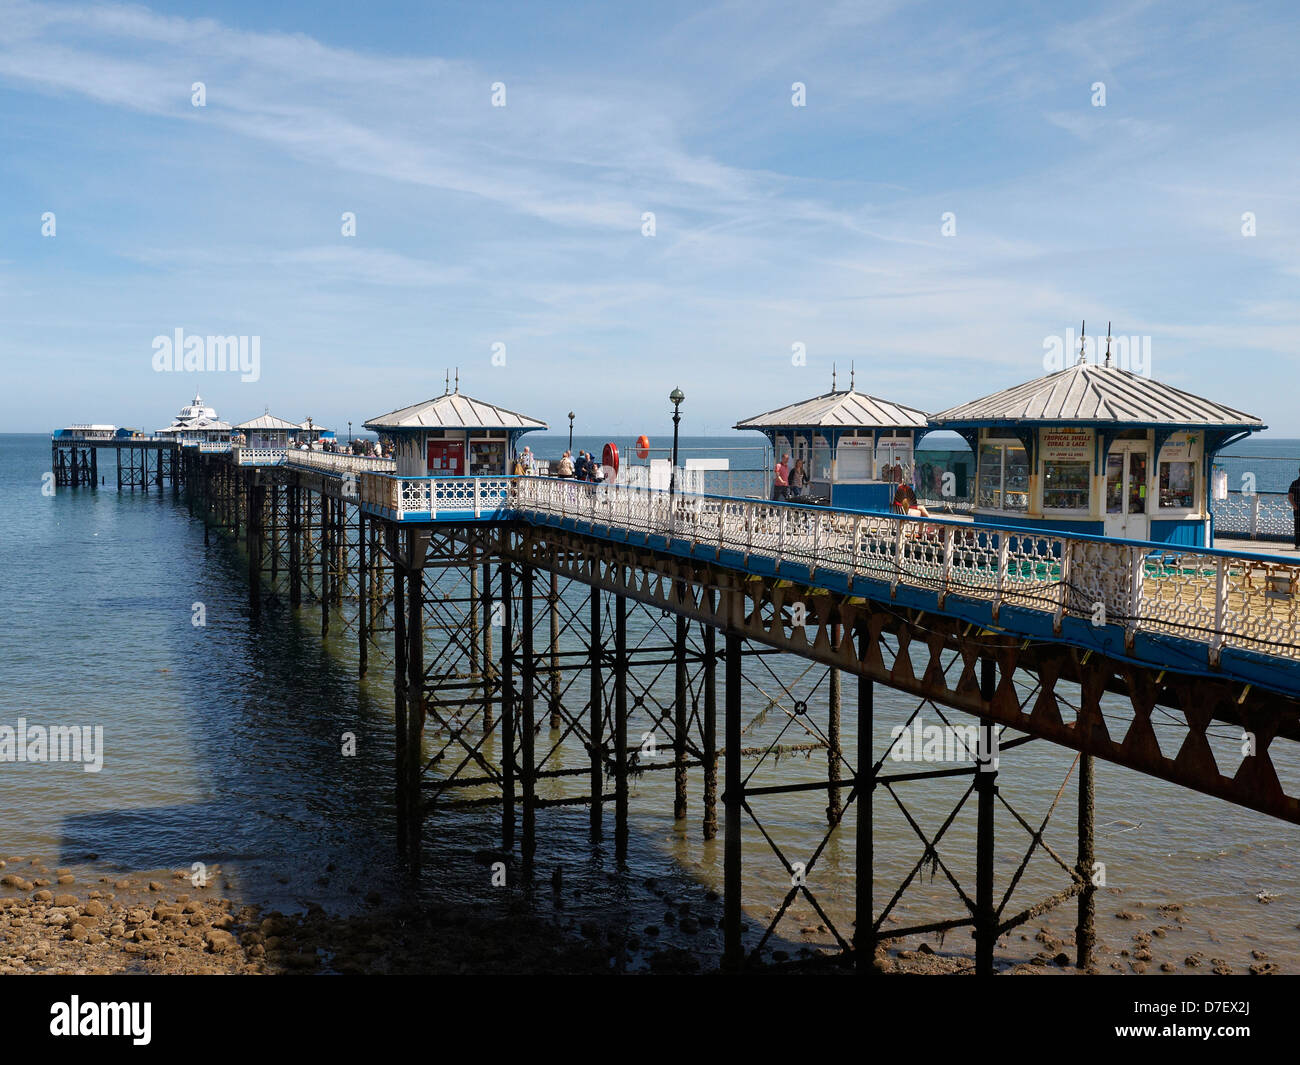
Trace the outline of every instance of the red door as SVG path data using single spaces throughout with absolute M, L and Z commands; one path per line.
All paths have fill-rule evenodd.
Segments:
M 464 476 L 464 443 L 460 441 L 448 441 L 430 440 L 427 446 L 427 457 L 428 475 L 433 476 Z

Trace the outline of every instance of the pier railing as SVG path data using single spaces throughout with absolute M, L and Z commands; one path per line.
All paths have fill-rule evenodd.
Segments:
M 546 523 L 569 522 L 594 536 L 620 541 L 660 539 L 721 560 L 724 552 L 745 566 L 799 564 L 814 581 L 834 572 L 850 582 L 862 577 L 887 585 L 892 597 L 902 588 L 933 592 L 941 609 L 949 597 L 988 602 L 995 622 L 1006 607 L 1046 614 L 1057 633 L 1066 617 L 1099 626 L 1122 626 L 1129 649 L 1139 633 L 1169 635 L 1203 645 L 1210 665 L 1217 665 L 1225 647 L 1300 660 L 1300 562 L 1288 558 L 985 524 L 932 517 L 920 519 L 891 514 L 844 511 L 792 503 L 679 494 L 644 488 L 535 477 L 400 477 L 367 471 L 360 476 L 360 501 L 396 520 L 523 518 Z
M 1100 625 L 1123 625 L 1129 647 L 1139 632 L 1171 634 L 1206 645 L 1210 664 L 1216 664 L 1225 646 L 1300 659 L 1300 564 L 1287 559 L 1079 535 L 1071 536 L 941 519 L 841 511 L 784 503 L 669 494 L 665 492 L 537 478 L 515 478 L 510 491 L 511 510 L 525 518 L 573 520 L 599 536 L 621 539 L 657 536 L 698 549 L 738 553 L 747 566 L 758 555 L 779 567 L 784 561 L 804 564 L 812 577 L 829 572 L 887 582 L 893 595 L 901 585 L 936 592 L 941 607 L 948 596 L 979 599 L 992 604 L 994 621 L 1005 605 L 1048 613 L 1057 631 L 1066 615 Z
M 360 475 L 360 497 L 362 503 L 378 508 L 397 520 L 434 519 L 441 515 L 471 515 L 475 518 L 492 517 L 510 517 L 511 485 L 517 478 L 503 476 L 495 477 L 397 477 L 371 472 Z
M 253 448 L 236 446 L 232 451 L 235 463 L 241 466 L 267 466 L 284 465 L 287 453 L 285 448 Z
M 1231 491 L 1226 499 L 1214 500 L 1212 505 L 1216 534 L 1238 536 L 1254 539 L 1289 541 L 1293 533 L 1293 513 L 1286 495 L 1277 493 L 1261 493 L 1247 494 Z
M 286 453 L 286 465 L 310 468 L 338 474 L 348 473 L 359 474 L 369 472 L 387 472 L 391 473 L 396 471 L 396 461 L 392 459 L 333 452 L 321 452 L 305 450 L 289 449 Z

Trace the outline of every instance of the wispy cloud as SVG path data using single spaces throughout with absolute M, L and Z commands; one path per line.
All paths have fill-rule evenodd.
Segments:
M 1114 3 L 1081 18 L 1046 9 L 1000 18 L 965 5 L 842 2 L 808 8 L 727 2 L 667 18 L 602 52 L 598 25 L 548 44 L 504 22 L 475 47 L 441 50 L 400 38 L 356 48 L 305 23 L 284 32 L 242 29 L 238 11 L 199 20 L 116 4 L 41 4 L 0 1 L 0 120 L 12 130 L 0 166 L 0 225 L 15 234 L 0 265 L 0 312 L 13 327 L 0 343 L 6 359 L 35 344 L 84 366 L 85 401 L 122 405 L 94 418 L 146 423 L 171 414 L 177 382 L 148 373 L 148 338 L 165 328 L 234 322 L 265 337 L 263 388 L 335 419 L 387 409 L 456 363 L 470 388 L 546 417 L 585 403 L 592 419 L 636 423 L 643 398 L 669 379 L 690 386 L 692 414 L 716 425 L 826 387 L 831 362 L 857 361 L 860 387 L 935 410 L 1040 373 L 1043 338 L 1087 318 L 1114 318 L 1162 336 L 1171 380 L 1211 382 L 1228 344 L 1261 375 L 1289 373 L 1300 261 L 1296 123 L 1278 90 L 1299 88 L 1279 38 L 1296 20 L 1280 7 L 1231 18 L 1207 4 Z M 33 403 L 0 408 L 2 422 L 67 420 L 65 389 L 32 374 Z M 1279 390 L 1254 387 L 1256 413 L 1299 429 Z M 57 208 L 60 236 L 41 243 L 31 219 Z M 341 212 L 357 212 L 358 236 L 341 236 Z M 508 367 L 491 365 L 492 342 L 508 343 Z M 1107 82 L 1107 107 L 1091 106 L 1090 85 Z M 506 81 L 508 106 L 492 107 L 491 84 Z M 791 107 L 793 82 L 807 84 L 808 107 Z M 1258 236 L 1241 235 L 1244 211 L 1259 214 Z M 192 82 L 205 82 L 207 107 L 191 106 Z M 231 388 L 224 401 L 247 409 L 254 397 Z M 807 346 L 809 366 L 791 364 L 792 343 Z M 641 235 L 645 212 L 655 213 L 655 236 Z

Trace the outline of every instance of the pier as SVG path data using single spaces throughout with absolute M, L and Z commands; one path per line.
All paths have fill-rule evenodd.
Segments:
M 771 963 L 769 943 L 794 902 L 808 903 L 831 931 L 844 963 L 871 972 L 878 939 L 969 929 L 976 972 L 992 972 L 998 939 L 1054 906 L 1076 906 L 1076 966 L 1091 965 L 1098 858 L 1093 823 L 1095 758 L 1289 822 L 1300 823 L 1300 782 L 1276 767 L 1272 753 L 1300 740 L 1300 618 L 1296 603 L 1300 563 L 1267 555 L 957 521 L 523 476 L 402 476 L 395 460 L 308 451 L 126 441 L 157 460 L 127 486 L 170 487 L 247 559 L 249 616 L 258 620 L 267 595 L 318 616 L 321 635 L 342 631 L 357 641 L 360 671 L 389 670 L 393 681 L 398 842 L 415 877 L 422 871 L 422 834 L 446 808 L 481 807 L 500 811 L 497 846 L 513 883 L 530 890 L 548 809 L 587 806 L 593 839 L 612 831 L 616 854 L 626 852 L 633 783 L 642 772 L 672 773 L 674 807 L 661 815 L 724 841 L 724 967 Z M 878 684 L 916 698 L 909 725 L 921 710 L 978 729 L 970 764 L 903 771 L 873 739 Z M 818 899 L 817 861 L 835 833 L 853 832 L 856 854 L 856 927 L 838 928 Z M 1029 816 L 1015 800 L 1016 749 L 1043 742 L 1073 753 L 1056 803 Z M 786 887 L 766 928 L 745 942 L 741 841 L 762 837 Z M 824 796 L 825 839 L 812 854 L 787 854 L 766 822 L 765 801 L 802 793 Z M 896 803 L 916 831 L 916 862 L 901 883 L 881 883 L 872 832 L 874 808 Z M 917 926 L 897 922 L 895 906 L 924 870 L 948 878 L 962 904 L 948 919 Z M 937 830 L 907 814 L 908 791 L 941 777 L 968 781 L 962 800 Z M 1054 863 L 1060 889 L 1043 899 L 1011 904 L 1017 883 L 1032 858 Z M 1074 854 L 1057 854 L 1042 835 L 1069 786 L 1078 815 Z M 95 450 L 115 443 L 55 441 L 72 486 L 94 484 Z M 945 836 L 959 817 L 975 826 L 974 876 L 964 881 Z M 774 655 L 813 666 L 808 682 L 787 686 L 770 667 Z M 1024 856 L 1011 877 L 995 877 L 994 844 Z M 776 737 L 752 742 L 753 722 L 774 713 L 784 722 Z M 561 756 L 563 740 L 585 750 L 583 765 Z M 846 720 L 857 724 L 855 749 L 841 746 Z M 630 640 L 629 621 L 649 636 Z M 1231 725 L 1227 742 L 1210 728 Z
M 131 436 L 112 438 L 60 435 L 51 439 L 51 466 L 56 487 L 98 487 L 101 483 L 97 452 L 101 449 L 113 452 L 116 464 L 116 483 L 118 491 L 160 489 L 167 482 L 177 493 L 184 479 L 180 465 L 180 447 L 177 441 L 164 437 Z

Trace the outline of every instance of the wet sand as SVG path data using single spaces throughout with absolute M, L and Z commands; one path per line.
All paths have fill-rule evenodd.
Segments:
M 288 915 L 234 903 L 214 889 L 194 886 L 188 871 L 158 871 L 81 881 L 68 869 L 51 869 L 38 857 L 12 856 L 0 874 L 0 973 L 101 974 L 452 973 L 590 973 L 610 970 L 609 950 L 593 942 L 571 936 L 525 912 L 485 915 L 466 907 L 392 904 L 374 892 L 364 901 L 365 911 L 348 915 L 329 914 L 319 907 Z
M 716 951 L 692 951 L 661 937 L 657 924 L 632 935 L 625 926 L 565 918 L 562 907 L 540 886 L 531 905 L 518 894 L 488 906 L 418 902 L 369 891 L 353 913 L 331 913 L 312 903 L 302 912 L 286 914 L 230 900 L 219 868 L 210 869 L 205 885 L 196 885 L 189 870 L 145 871 L 126 875 L 51 867 L 39 856 L 14 855 L 0 862 L 0 973 L 95 974 L 446 974 L 689 973 L 717 970 Z M 1199 927 L 1195 910 L 1177 902 L 1126 909 L 1118 889 L 1100 891 L 1097 900 L 1099 940 L 1090 974 L 1272 974 L 1281 971 L 1262 948 L 1238 958 L 1213 950 L 1213 930 Z M 999 971 L 1017 974 L 1074 975 L 1073 906 L 1050 913 L 998 941 Z M 967 929 L 941 936 L 881 941 L 874 963 L 878 972 L 901 974 L 973 974 Z M 774 951 L 774 970 L 843 971 L 847 968 L 830 945 L 819 942 L 796 952 Z M 663 917 L 671 925 L 717 928 L 721 900 L 706 891 L 697 902 L 676 902 Z

